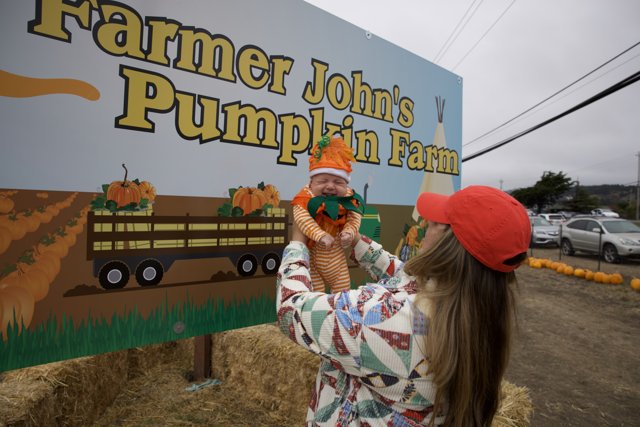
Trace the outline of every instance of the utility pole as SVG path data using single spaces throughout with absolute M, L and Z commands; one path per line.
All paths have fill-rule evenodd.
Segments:
M 640 153 L 639 151 L 636 155 L 638 158 L 638 172 L 637 176 L 636 193 L 636 213 L 635 218 L 636 220 L 640 220 Z

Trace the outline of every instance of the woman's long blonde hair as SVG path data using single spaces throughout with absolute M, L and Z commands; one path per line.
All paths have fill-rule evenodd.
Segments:
M 428 304 L 430 322 L 426 340 L 426 351 L 437 392 L 434 404 L 435 414 L 446 410 L 445 426 L 490 426 L 500 402 L 501 381 L 509 360 L 512 324 L 515 319 L 514 291 L 511 286 L 515 281 L 515 274 L 498 272 L 486 267 L 466 252 L 449 227 L 433 247 L 420 253 L 407 262 L 404 268 L 405 272 L 415 277 L 421 286 L 417 299 L 418 305 L 422 301 Z M 428 290 L 426 284 L 430 279 L 433 285 Z M 524 259 L 526 253 L 518 257 Z M 448 409 L 444 406 L 448 400 Z

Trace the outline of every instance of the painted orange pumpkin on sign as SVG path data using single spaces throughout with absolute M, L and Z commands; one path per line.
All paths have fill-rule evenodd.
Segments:
M 113 181 L 109 186 L 107 193 L 107 200 L 115 201 L 117 209 L 133 203 L 139 204 L 141 199 L 141 192 L 139 187 L 135 182 L 127 180 L 128 170 L 123 162 L 122 166 L 125 170 L 125 175 L 123 181 Z
M 233 207 L 239 207 L 247 214 L 262 208 L 267 202 L 267 197 L 263 191 L 255 187 L 242 187 L 237 189 L 234 194 L 232 203 Z

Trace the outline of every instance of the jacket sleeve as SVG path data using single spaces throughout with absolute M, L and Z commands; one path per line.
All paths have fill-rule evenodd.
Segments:
M 306 246 L 300 242 L 293 241 L 285 248 L 277 280 L 276 304 L 278 325 L 281 331 L 292 340 L 310 351 L 340 364 L 347 373 L 357 375 L 359 371 L 359 332 L 361 328 L 361 319 L 353 314 L 357 301 L 357 291 L 348 291 L 329 294 L 313 292 L 309 271 L 309 252 Z
M 311 216 L 307 210 L 299 206 L 295 205 L 293 207 L 293 217 L 294 221 L 299 228 L 301 232 L 310 239 L 316 242 L 319 242 L 321 238 L 327 234 L 318 224 Z
M 378 281 L 385 280 L 395 276 L 402 270 L 403 264 L 397 257 L 384 250 L 380 244 L 372 240 L 366 236 L 362 235 L 360 240 L 354 246 L 351 258 L 358 263 L 360 267 L 367 271 L 373 280 Z

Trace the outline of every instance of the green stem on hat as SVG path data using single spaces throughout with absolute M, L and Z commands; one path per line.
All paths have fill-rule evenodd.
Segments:
M 330 139 L 328 135 L 323 135 L 321 139 L 318 142 L 317 147 L 318 147 L 314 154 L 315 159 L 320 159 L 322 155 L 322 150 L 329 145 Z

